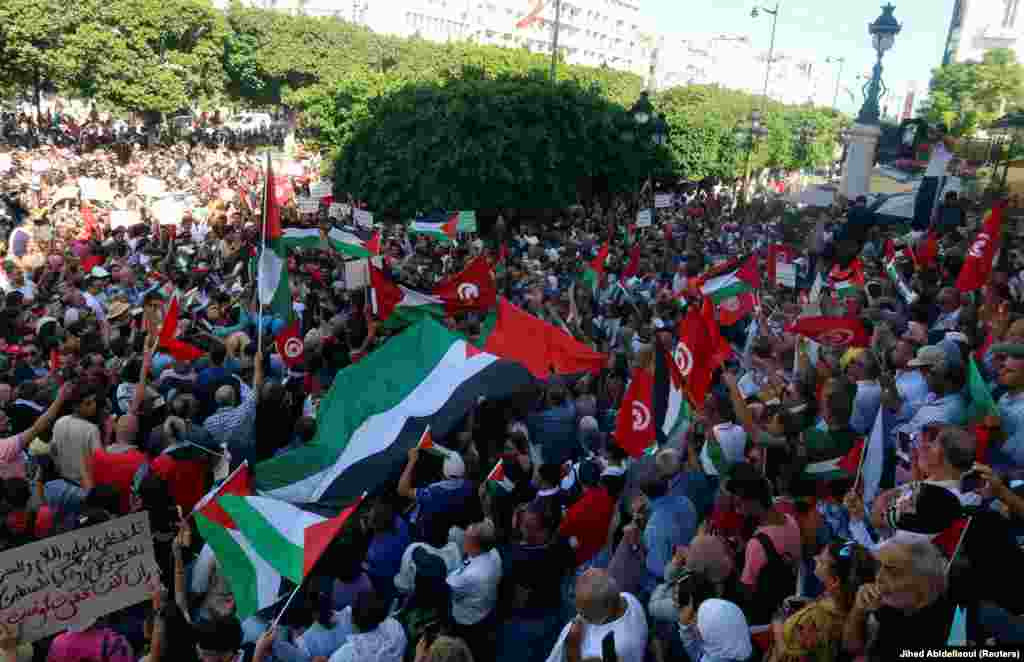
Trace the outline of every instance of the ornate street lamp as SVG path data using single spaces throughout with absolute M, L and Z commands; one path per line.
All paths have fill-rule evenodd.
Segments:
M 893 16 L 894 6 L 890 3 L 882 8 L 882 15 L 868 26 L 872 38 L 872 42 L 877 54 L 877 58 L 870 81 L 865 85 L 864 92 L 865 100 L 857 119 L 858 124 L 878 125 L 880 118 L 879 98 L 887 91 L 881 77 L 882 71 L 882 59 L 885 53 L 893 47 L 896 35 L 901 31 L 901 26 Z

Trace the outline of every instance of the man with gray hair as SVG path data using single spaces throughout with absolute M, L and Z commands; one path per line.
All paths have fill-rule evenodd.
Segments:
M 643 662 L 647 648 L 648 626 L 643 607 L 635 597 L 628 593 L 621 593 L 615 580 L 604 570 L 591 569 L 579 577 L 576 584 L 576 602 L 577 616 L 564 627 L 546 662 L 572 662 L 591 659 L 602 659 L 603 641 L 610 635 L 614 636 L 615 651 L 619 662 Z
M 494 659 L 492 636 L 496 628 L 496 609 L 499 585 L 503 576 L 502 559 L 496 547 L 497 541 L 494 525 L 487 520 L 470 525 L 466 530 L 463 545 L 464 560 L 462 566 L 452 571 L 446 579 L 451 592 L 451 611 L 457 634 L 466 640 L 473 652 L 476 659 L 487 660 Z
M 914 650 L 935 649 L 945 645 L 954 616 L 955 606 L 947 594 L 946 559 L 931 542 L 894 543 L 881 548 L 877 555 L 880 566 L 875 583 L 865 585 L 860 588 L 844 629 L 844 644 L 847 652 L 854 656 L 866 654 L 869 660 L 889 660 L 898 659 L 900 651 L 908 649 Z M 867 633 L 869 615 L 878 627 L 869 650 Z
M 254 427 L 257 406 L 264 383 L 264 364 L 262 351 L 257 351 L 255 356 L 253 385 L 251 389 L 239 380 L 238 384 L 242 392 L 240 402 L 236 397 L 234 389 L 231 385 L 223 385 L 217 388 L 214 394 L 217 410 L 204 423 L 204 427 L 218 444 L 225 444 L 237 456 L 241 455 L 241 451 L 248 449 L 255 444 Z

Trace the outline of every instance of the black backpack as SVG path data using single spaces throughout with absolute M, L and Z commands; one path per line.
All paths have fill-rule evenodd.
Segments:
M 780 555 L 775 548 L 770 538 L 765 534 L 759 533 L 754 536 L 760 543 L 766 554 L 767 562 L 758 575 L 752 601 L 748 610 L 749 621 L 753 625 L 760 625 L 770 623 L 774 614 L 786 598 L 794 594 L 797 574 L 793 563 Z

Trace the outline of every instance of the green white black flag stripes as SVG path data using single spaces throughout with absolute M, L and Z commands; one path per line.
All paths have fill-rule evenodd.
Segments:
M 509 397 L 534 381 L 524 366 L 480 351 L 433 320 L 424 320 L 406 330 L 359 362 L 339 372 L 318 410 L 317 436 L 310 444 L 258 464 L 254 469 L 256 488 L 264 495 L 295 503 L 346 504 L 400 474 L 409 448 L 415 446 L 428 424 L 435 438 L 446 438 L 482 396 L 492 400 Z

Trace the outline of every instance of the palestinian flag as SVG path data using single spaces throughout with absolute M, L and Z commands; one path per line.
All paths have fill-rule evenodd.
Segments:
M 290 320 L 293 314 L 291 294 L 288 280 L 286 251 L 280 219 L 280 208 L 275 191 L 275 181 L 272 171 L 272 166 L 268 152 L 267 163 L 267 177 L 264 203 L 262 236 L 264 240 L 261 250 L 258 266 L 258 288 L 260 305 L 269 307 L 272 314 L 286 321 Z
M 586 265 L 583 276 L 583 281 L 591 292 L 596 292 L 600 286 L 604 276 L 605 270 L 605 266 L 609 253 L 609 246 L 607 241 L 602 246 L 595 258 Z
M 340 371 L 318 409 L 316 437 L 311 443 L 261 463 L 255 467 L 255 484 L 262 494 L 295 503 L 317 502 L 343 505 L 399 476 L 407 460 L 407 451 L 418 443 L 428 425 L 434 438 L 443 438 L 453 432 L 482 395 L 490 400 L 502 400 L 533 384 L 533 378 L 523 366 L 477 349 L 435 321 L 424 320 L 392 338 L 362 360 Z
M 741 263 L 734 263 L 724 268 L 717 268 L 700 280 L 700 291 L 703 296 L 709 297 L 716 305 L 731 298 L 760 287 L 760 276 L 758 272 L 757 260 L 755 256 L 751 256 Z
M 373 314 L 384 323 L 386 328 L 397 328 L 430 317 L 443 318 L 445 311 L 445 304 L 440 298 L 422 293 L 396 284 L 382 271 L 370 264 L 370 283 L 371 305 Z
M 500 459 L 485 479 L 485 485 L 489 488 L 500 487 L 504 492 L 509 493 L 515 489 L 515 485 L 511 480 L 507 478 L 503 459 Z
M 654 445 L 662 445 L 676 436 L 683 428 L 683 423 L 690 417 L 684 390 L 684 379 L 678 367 L 664 349 L 658 349 L 654 358 L 654 373 L 640 366 L 634 370 L 629 389 L 625 395 L 618 415 L 616 429 L 616 441 L 630 456 L 639 457 Z
M 969 358 L 967 369 L 967 389 L 971 399 L 967 419 L 976 439 L 976 460 L 980 463 L 987 463 L 992 430 L 985 425 L 985 419 L 990 416 L 999 416 L 999 411 L 988 386 L 978 368 L 974 356 Z
M 860 319 L 856 318 L 818 316 L 814 317 L 804 317 L 799 319 L 787 328 L 787 332 L 807 337 L 822 345 L 839 348 L 852 347 L 868 347 L 870 343 L 870 337 Z
M 324 247 L 322 232 L 317 228 L 285 228 L 282 232 L 281 239 L 282 243 L 286 250 L 291 249 L 319 249 Z
M 841 269 L 838 265 L 834 265 L 828 276 L 828 281 L 830 286 L 840 297 L 851 296 L 864 290 L 865 284 L 865 278 L 862 264 L 859 258 L 855 258 L 845 269 Z
M 845 432 L 822 430 L 818 428 L 812 428 L 804 432 L 804 442 L 813 461 L 806 466 L 803 473 L 804 478 L 827 482 L 844 479 L 852 479 L 857 473 L 865 441 L 850 431 Z
M 243 464 L 221 485 L 201 500 L 193 513 L 198 530 L 217 558 L 221 570 L 228 581 L 235 599 L 236 614 L 240 619 L 244 619 L 272 606 L 294 590 L 294 585 L 283 578 L 262 555 L 256 552 L 248 540 L 241 532 L 232 518 L 219 503 L 219 499 L 226 495 L 248 496 L 252 494 L 248 465 Z
M 271 498 L 256 496 L 225 495 L 217 499 L 217 503 L 230 517 L 238 530 L 257 554 L 267 561 L 275 571 L 295 584 L 301 584 L 310 573 L 324 552 L 359 505 L 360 499 L 337 515 L 329 518 L 303 510 L 290 503 Z
M 414 220 L 409 227 L 409 233 L 414 234 L 423 234 L 443 242 L 454 242 L 457 236 L 459 221 L 459 216 L 457 213 L 442 222 L 435 222 L 420 220 Z
M 371 258 L 380 254 L 381 246 L 381 235 L 378 231 L 368 238 L 363 238 L 357 233 L 332 227 L 327 234 L 328 244 L 336 251 L 344 255 L 356 258 Z
M 561 329 L 541 320 L 518 308 L 503 298 L 498 301 L 497 311 L 486 319 L 481 335 L 481 346 L 484 351 L 522 364 L 538 379 L 548 379 L 554 373 L 564 375 L 578 374 L 586 372 L 597 373 L 607 366 L 608 358 L 606 354 L 596 352 Z
M 451 276 L 436 286 L 431 294 L 443 302 L 446 312 L 451 313 L 463 311 L 487 311 L 495 306 L 497 298 L 497 288 L 490 264 L 485 256 L 477 256 L 459 273 Z

